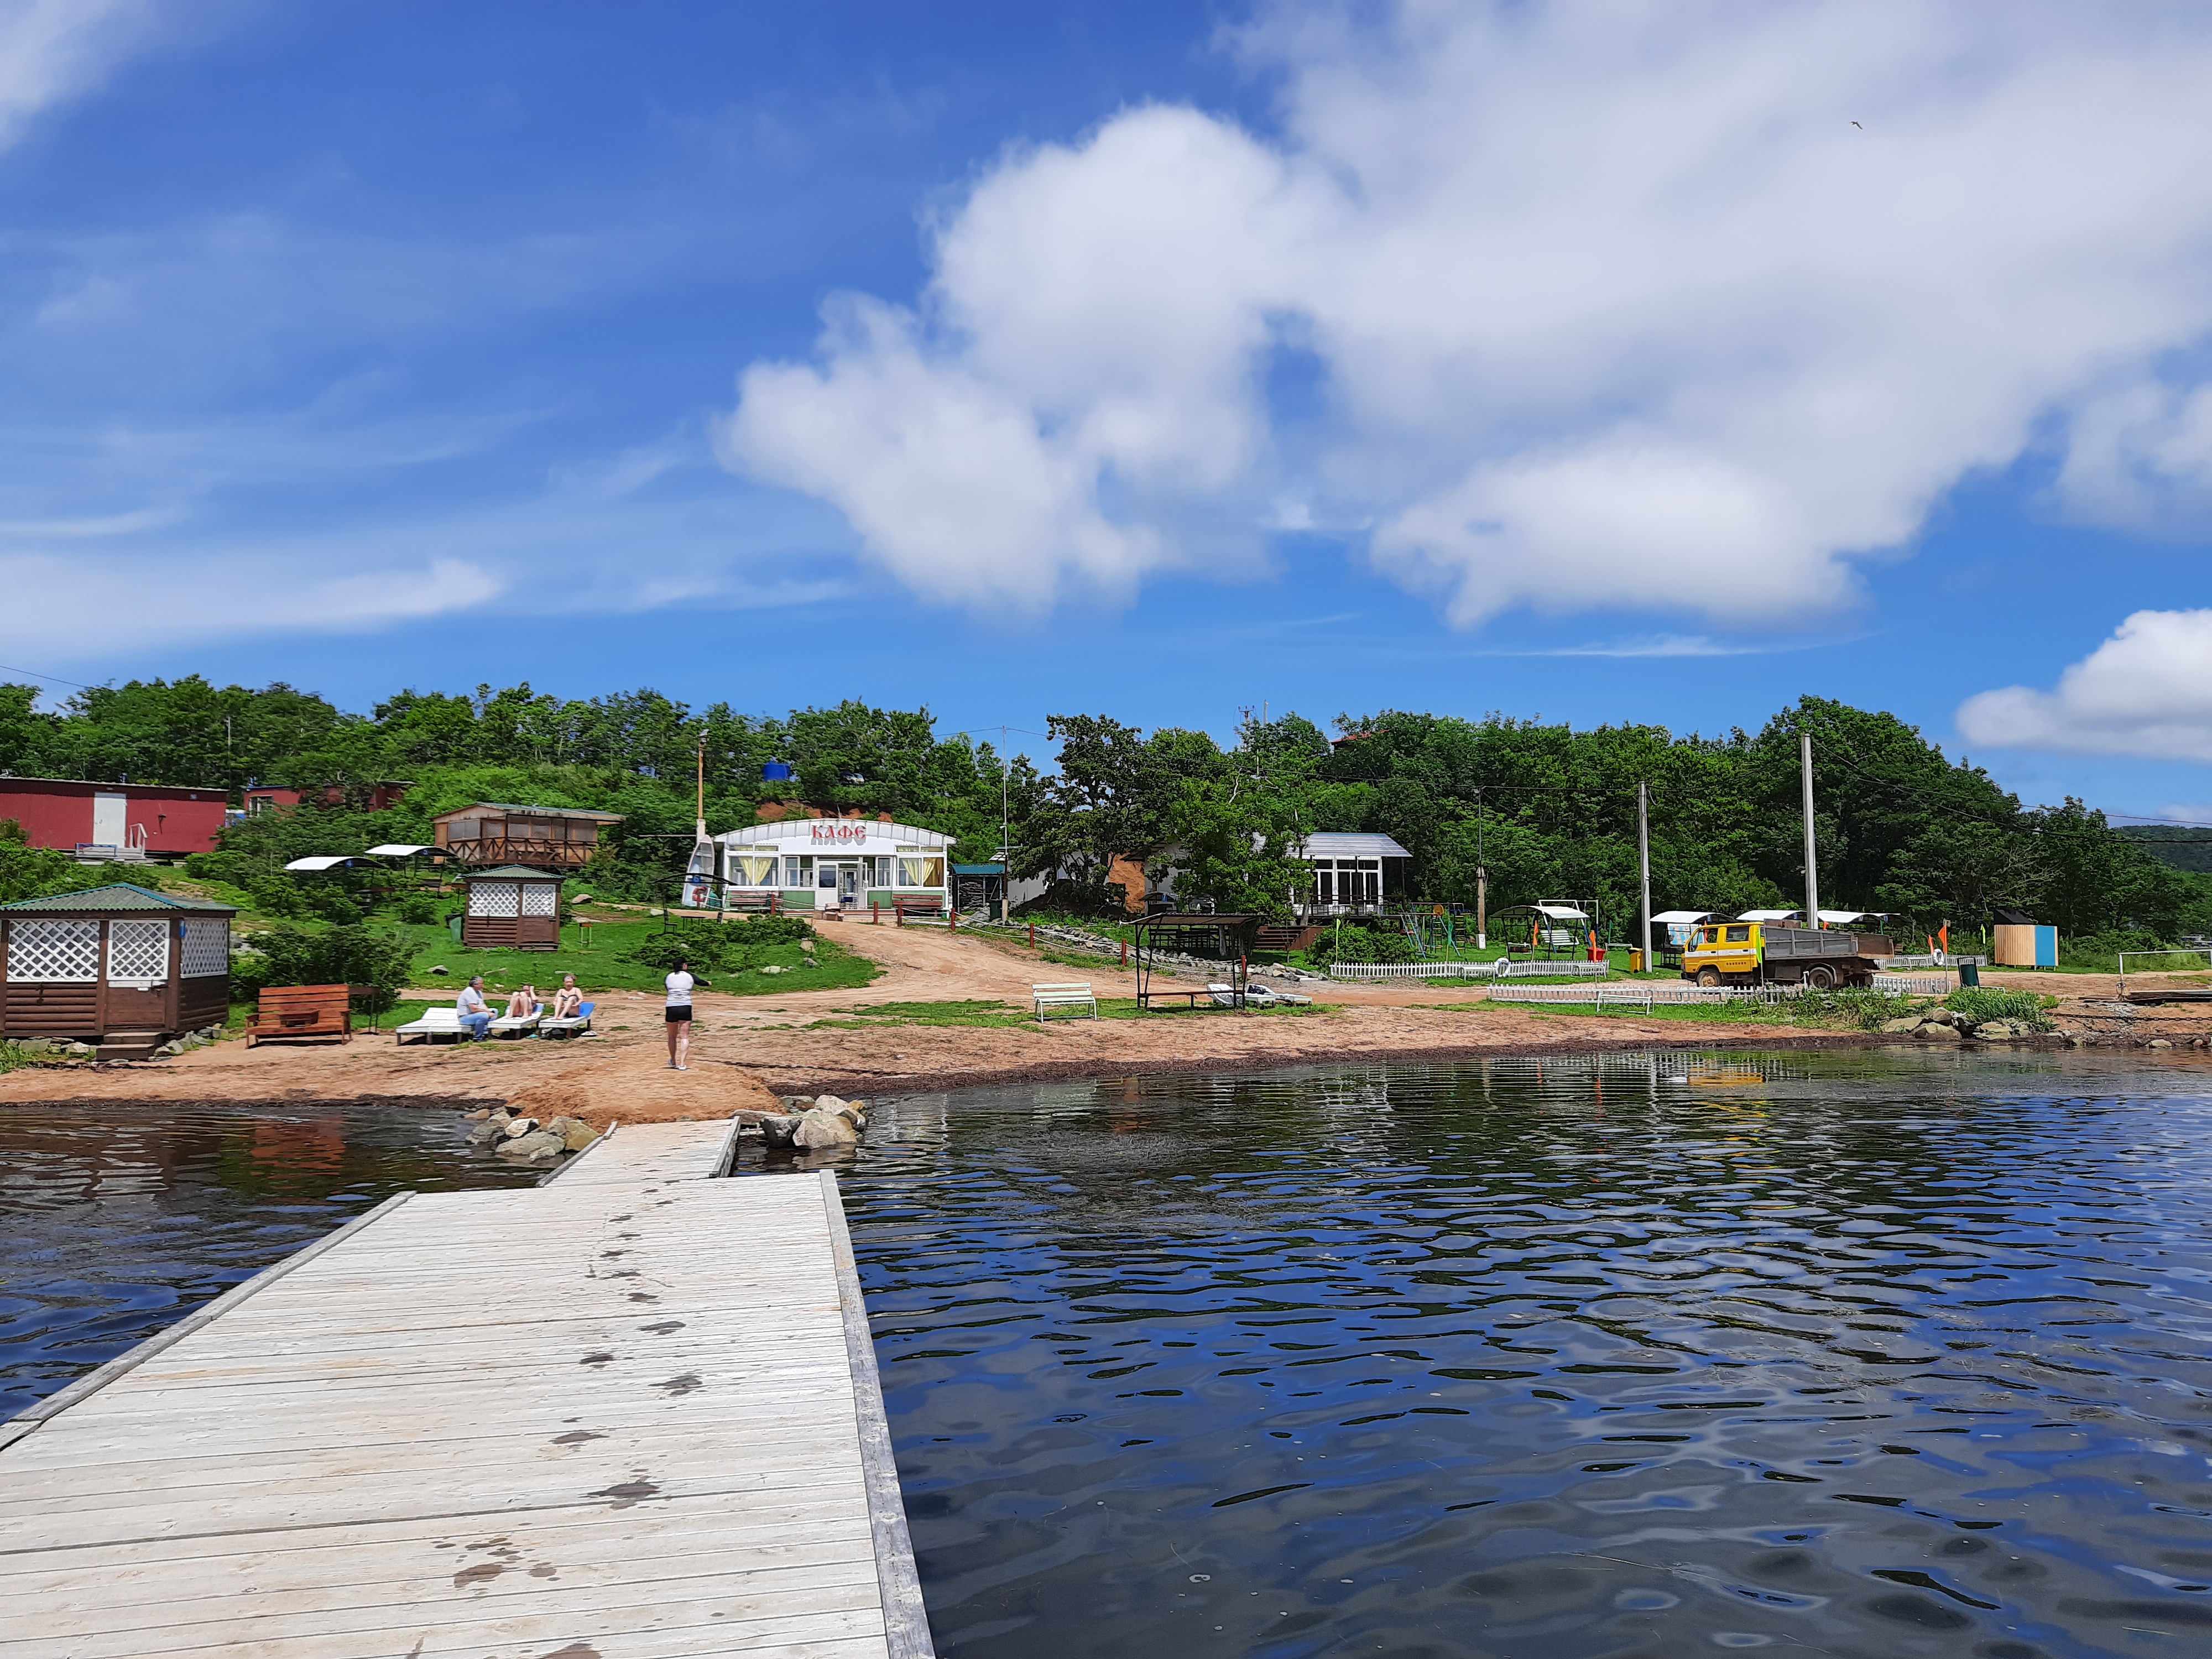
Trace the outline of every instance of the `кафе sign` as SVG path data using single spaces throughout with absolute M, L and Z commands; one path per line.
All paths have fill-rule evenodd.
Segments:
M 822 821 L 811 823 L 811 841 L 815 843 L 864 842 L 868 838 L 872 826 L 863 823 L 840 821 Z

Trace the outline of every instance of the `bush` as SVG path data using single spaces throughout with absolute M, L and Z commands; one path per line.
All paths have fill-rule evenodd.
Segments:
M 2027 1021 L 2038 1030 L 2050 1030 L 2049 999 L 2033 992 L 1981 988 L 1962 988 L 1945 998 L 1945 1006 L 1960 1016 L 1976 1024 L 1996 1020 Z
M 397 908 L 399 921 L 408 925 L 433 926 L 440 921 L 440 902 L 434 896 L 418 893 L 408 895 L 401 898 Z
M 234 958 L 231 978 L 233 998 L 248 997 L 270 986 L 362 984 L 373 988 L 354 1000 L 363 1012 L 380 1012 L 392 1006 L 406 984 L 414 948 L 403 937 L 357 926 L 340 927 L 313 934 L 282 924 L 249 939 L 252 950 Z
M 703 977 L 705 972 L 732 972 L 762 964 L 774 950 L 811 936 L 811 930 L 805 921 L 792 916 L 772 915 L 726 922 L 684 927 L 654 935 L 622 953 L 623 959 L 665 972 L 674 971 L 679 962 L 689 960 L 694 976 Z
M 2070 939 L 2061 936 L 2059 965 L 2070 969 L 2109 973 L 2118 971 L 2118 953 L 2155 951 L 2166 947 L 2169 943 L 2148 932 L 2114 930 Z M 2205 958 L 2200 955 L 2193 963 L 2183 957 L 2165 957 L 2143 964 L 2143 968 L 2180 970 L 2203 966 Z
M 1869 989 L 1848 988 L 1827 992 L 1807 989 L 1789 1006 L 1802 1016 L 1834 1017 L 1869 1031 L 1877 1030 L 1885 1021 L 1913 1012 L 1923 1000 L 1909 994 Z

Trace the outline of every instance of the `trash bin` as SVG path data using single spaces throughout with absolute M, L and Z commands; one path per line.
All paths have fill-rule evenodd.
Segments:
M 1959 982 L 1962 988 L 1974 988 L 1979 986 L 1978 964 L 1972 963 L 1960 963 L 1958 966 Z
M 1634 974 L 1640 974 L 1645 971 L 1644 953 L 1642 950 L 1632 948 L 1630 951 L 1630 971 Z
M 462 939 L 464 921 L 464 915 L 458 912 L 447 917 L 447 924 L 452 939 L 458 944 Z

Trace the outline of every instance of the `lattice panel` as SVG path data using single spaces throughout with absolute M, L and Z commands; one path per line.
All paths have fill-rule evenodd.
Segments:
M 518 914 L 518 882 L 479 882 L 471 884 L 468 890 L 468 914 L 472 916 L 494 917 L 515 917 Z
M 11 923 L 9 949 L 9 979 L 14 982 L 90 983 L 97 981 L 100 956 L 99 922 L 91 920 L 17 921 Z
M 226 975 L 229 969 L 229 924 L 226 918 L 185 919 L 180 962 L 180 976 L 188 979 Z
M 525 917 L 546 917 L 555 915 L 557 910 L 557 890 L 552 884 L 520 884 L 520 915 Z
M 169 956 L 169 923 L 165 920 L 118 920 L 109 923 L 107 981 L 112 985 L 143 989 L 167 983 Z

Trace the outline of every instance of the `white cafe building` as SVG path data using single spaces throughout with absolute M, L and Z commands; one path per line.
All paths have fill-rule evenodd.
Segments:
M 784 908 L 863 909 L 878 904 L 889 908 L 896 900 L 935 899 L 949 904 L 952 836 L 920 828 L 872 819 L 787 818 L 720 835 L 719 882 L 732 901 L 780 891 Z

